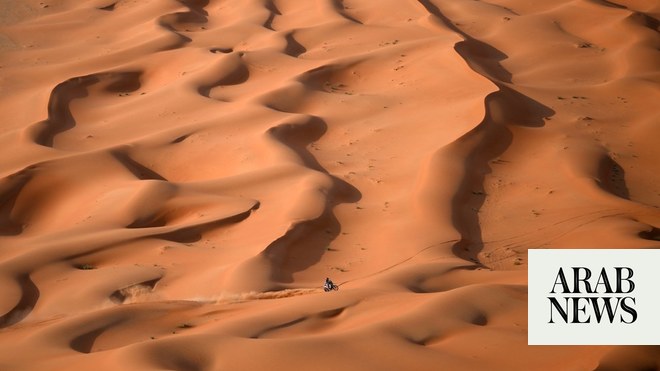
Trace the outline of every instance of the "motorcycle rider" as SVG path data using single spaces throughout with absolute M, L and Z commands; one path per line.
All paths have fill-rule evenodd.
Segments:
M 333 282 L 328 278 L 326 277 L 324 285 L 324 291 L 332 291 L 335 286 Z

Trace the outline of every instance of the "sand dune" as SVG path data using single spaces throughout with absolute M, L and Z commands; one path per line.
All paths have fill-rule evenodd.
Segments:
M 0 2 L 0 95 L 1 125 L 0 202 L 0 370 L 114 369 L 233 370 L 273 369 L 416 370 L 429 369 L 570 370 L 660 369 L 658 347 L 527 346 L 527 250 L 538 248 L 660 248 L 660 146 L 659 4 L 641 0 L 556 0 L 550 1 L 474 0 L 149 0 L 27 0 Z M 332 277 L 341 290 L 325 294 L 321 288 L 324 277 Z

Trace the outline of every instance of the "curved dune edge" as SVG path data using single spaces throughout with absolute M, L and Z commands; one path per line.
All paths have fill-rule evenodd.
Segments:
M 0 369 L 165 369 L 188 370 L 243 369 L 603 369 L 660 367 L 657 347 L 527 347 L 526 255 L 533 248 L 659 248 L 660 240 L 659 109 L 659 6 L 642 1 L 394 0 L 119 1 L 27 0 L 19 4 L 0 1 L 0 108 L 4 114 L 0 139 L 5 158 L 0 164 L 0 326 Z M 332 277 L 341 290 L 325 294 L 320 287 L 325 277 Z

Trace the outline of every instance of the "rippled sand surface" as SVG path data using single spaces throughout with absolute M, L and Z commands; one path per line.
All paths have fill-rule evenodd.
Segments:
M 658 2 L 638 0 L 418 0 L 25 0 L 0 2 L 0 289 L 0 370 L 260 370 L 573 370 L 652 369 L 660 367 L 659 347 L 527 347 L 527 250 L 541 248 L 660 248 L 660 47 Z M 321 287 L 328 276 L 341 288 L 326 294 Z

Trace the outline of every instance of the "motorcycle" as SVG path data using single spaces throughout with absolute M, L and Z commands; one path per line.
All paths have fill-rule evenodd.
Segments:
M 333 291 L 337 291 L 339 288 L 339 286 L 338 286 L 333 283 L 329 284 L 324 285 L 324 291 L 326 292 Z

